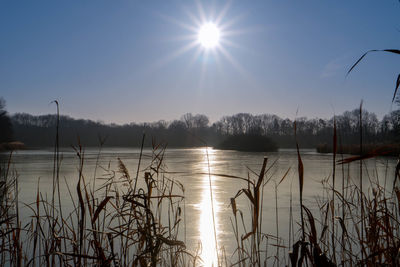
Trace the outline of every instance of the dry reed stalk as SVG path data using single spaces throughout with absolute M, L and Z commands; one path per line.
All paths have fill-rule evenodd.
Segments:
M 336 263 L 336 258 L 335 237 L 335 208 L 335 184 L 336 166 L 336 162 L 337 142 L 336 121 L 336 119 L 334 115 L 333 122 L 334 120 L 333 133 L 333 148 L 332 177 L 332 207 L 333 205 L 331 219 L 332 228 L 331 241 L 333 254 L 332 252 L 331 258 L 333 259 L 333 263 L 337 264 Z

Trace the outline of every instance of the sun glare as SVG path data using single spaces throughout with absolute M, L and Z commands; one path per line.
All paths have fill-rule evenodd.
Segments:
M 208 49 L 209 48 L 213 48 L 217 46 L 218 46 L 220 37 L 220 31 L 216 25 L 212 23 L 208 23 L 203 25 L 202 25 L 199 31 L 198 36 L 198 40 L 203 47 Z
M 223 72 L 222 64 L 229 64 L 247 79 L 252 80 L 252 78 L 231 53 L 230 48 L 242 48 L 241 45 L 231 39 L 233 36 L 240 35 L 247 32 L 247 29 L 240 29 L 238 23 L 244 15 L 238 14 L 233 18 L 228 15 L 232 1 L 227 1 L 217 10 L 214 5 L 204 7 L 201 1 L 195 1 L 195 7 L 192 6 L 188 7 L 183 6 L 182 9 L 189 19 L 188 23 L 182 20 L 160 14 L 167 22 L 175 24 L 184 30 L 186 33 L 180 36 L 172 37 L 172 40 L 180 42 L 182 45 L 164 57 L 155 62 L 155 68 L 168 65 L 172 61 L 181 56 L 190 52 L 194 52 L 190 60 L 188 60 L 188 67 L 184 71 L 186 74 L 194 64 L 202 63 L 201 70 L 199 74 L 199 84 L 198 89 L 202 88 L 207 79 L 208 71 L 207 66 L 216 66 L 218 70 Z

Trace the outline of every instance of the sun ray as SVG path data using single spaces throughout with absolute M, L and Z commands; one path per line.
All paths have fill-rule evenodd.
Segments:
M 190 34 L 186 35 L 174 36 L 167 39 L 167 41 L 180 41 L 178 42 L 185 41 L 191 41 L 196 40 L 197 36 L 196 34 L 191 34 L 189 35 Z
M 189 67 L 191 67 L 199 57 L 202 52 L 201 48 L 199 47 L 197 47 L 195 52 L 189 63 Z
M 200 77 L 199 83 L 199 87 L 200 89 L 203 88 L 205 79 L 206 69 L 206 64 L 208 57 L 208 51 L 204 52 L 203 50 L 203 58 L 204 60 L 202 61 Z
M 246 16 L 242 14 L 239 15 L 229 20 L 224 23 L 223 23 L 220 25 L 221 31 L 225 31 L 224 32 L 228 29 L 229 29 L 234 25 L 244 18 Z
M 218 25 L 220 25 L 222 20 L 225 16 L 229 9 L 230 9 L 232 1 L 227 1 L 224 7 L 218 15 L 216 19 L 215 18 L 215 23 Z
M 217 68 L 219 74 L 220 73 L 224 73 L 224 68 L 222 66 L 221 58 L 220 53 L 215 53 L 214 55 Z
M 195 51 L 188 64 L 188 65 L 183 71 L 182 75 L 179 76 L 178 81 L 177 83 L 182 82 L 187 75 L 188 73 L 192 71 L 192 68 L 196 61 L 199 57 L 202 52 L 201 48 L 196 46 Z
M 198 12 L 199 12 L 200 20 L 201 21 L 203 21 L 201 22 L 207 21 L 207 20 L 204 9 L 200 1 L 198 0 L 196 0 L 196 4 Z
M 183 23 L 183 22 L 176 19 L 172 17 L 162 14 L 158 14 L 159 16 L 160 17 L 167 22 L 169 22 L 179 26 L 182 28 L 186 29 L 192 32 L 194 32 L 198 29 L 194 26 L 189 24 Z
M 189 18 L 196 27 L 200 27 L 200 26 L 202 23 L 202 21 L 191 12 L 189 10 L 185 9 L 184 10 L 184 11 Z M 197 28 L 193 31 L 195 32 L 197 29 Z
M 178 57 L 185 53 L 194 48 L 198 45 L 197 42 L 193 41 L 192 42 L 178 49 L 174 52 L 155 63 L 155 67 L 161 67 Z
M 221 46 L 227 45 L 228 46 L 240 49 L 243 49 L 243 46 L 242 46 L 237 43 L 231 41 L 225 38 L 221 38 L 221 41 L 220 39 Z
M 229 61 L 232 66 L 236 68 L 241 74 L 245 75 L 246 71 L 245 70 L 231 55 L 225 48 L 221 47 L 219 47 L 219 50 L 224 57 Z
M 243 67 L 238 63 L 226 49 L 221 46 L 220 45 L 219 50 L 220 52 L 240 74 L 241 75 L 246 79 L 250 86 L 251 86 L 254 88 L 260 88 L 260 86 L 256 81 L 254 77 Z
M 245 28 L 233 30 L 223 30 L 224 36 L 231 36 L 247 34 L 259 33 L 265 31 L 265 28 L 255 27 L 251 27 L 253 28 Z

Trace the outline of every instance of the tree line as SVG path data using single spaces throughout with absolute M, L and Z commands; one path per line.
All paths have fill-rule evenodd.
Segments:
M 270 114 L 253 115 L 246 113 L 240 113 L 230 116 L 225 116 L 215 123 L 210 123 L 207 116 L 200 114 L 194 115 L 188 112 L 179 119 L 167 122 L 163 120 L 150 123 L 133 123 L 121 125 L 104 123 L 81 119 L 76 119 L 63 115 L 59 117 L 60 123 L 59 129 L 61 146 L 69 146 L 79 142 L 85 146 L 99 146 L 103 141 L 106 146 L 140 147 L 143 134 L 147 136 L 144 146 L 150 146 L 155 142 L 165 142 L 170 147 L 180 147 L 217 146 L 228 137 L 241 135 L 264 136 L 270 138 L 279 148 L 291 148 L 295 146 L 294 131 L 294 120 Z M 355 109 L 328 119 L 300 117 L 296 119 L 297 129 L 297 136 L 300 146 L 304 148 L 314 148 L 321 144 L 332 142 L 333 129 L 335 119 L 338 135 L 343 145 L 358 144 L 360 129 L 360 109 Z M 24 113 L 17 113 L 9 117 L 14 135 L 13 139 L 23 142 L 27 147 L 36 147 L 53 146 L 56 128 L 57 115 L 44 115 L 36 116 Z M 384 116 L 382 120 L 378 120 L 377 115 L 362 109 L 362 128 L 364 143 L 373 144 L 387 144 L 400 143 L 400 110 L 396 110 Z

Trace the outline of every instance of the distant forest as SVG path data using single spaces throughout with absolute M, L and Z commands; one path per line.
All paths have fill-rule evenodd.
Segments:
M 133 123 L 121 125 L 107 124 L 81 119 L 75 119 L 68 116 L 60 116 L 59 132 L 60 136 L 60 146 L 67 146 L 74 145 L 79 142 L 83 145 L 88 147 L 100 145 L 100 140 L 105 140 L 104 146 L 140 147 L 143 133 L 146 134 L 145 146 L 151 146 L 154 141 L 158 143 L 162 142 L 167 143 L 168 147 L 180 147 L 217 146 L 230 136 L 247 135 L 256 135 L 268 137 L 280 148 L 291 148 L 295 147 L 294 128 L 294 121 L 289 119 L 283 119 L 275 115 L 268 114 L 256 115 L 241 113 L 230 116 L 225 116 L 215 123 L 211 123 L 206 115 L 193 115 L 189 113 L 184 115 L 180 119 L 168 122 L 163 120 L 150 123 Z M 9 120 L 12 126 L 7 137 L 9 141 L 12 132 L 12 140 L 21 141 L 29 148 L 54 146 L 57 115 L 44 115 L 38 116 L 22 113 L 10 115 Z M 400 143 L 400 110 L 395 110 L 385 116 L 379 121 L 374 113 L 363 110 L 362 116 L 363 138 L 365 144 L 389 144 Z M 297 137 L 301 148 L 314 148 L 322 144 L 331 144 L 333 132 L 333 119 L 309 119 L 302 117 L 296 119 L 297 127 Z M 359 109 L 355 109 L 336 116 L 336 124 L 339 141 L 344 145 L 358 144 L 360 130 L 359 123 Z M 0 113 L 4 118 L 9 115 Z

